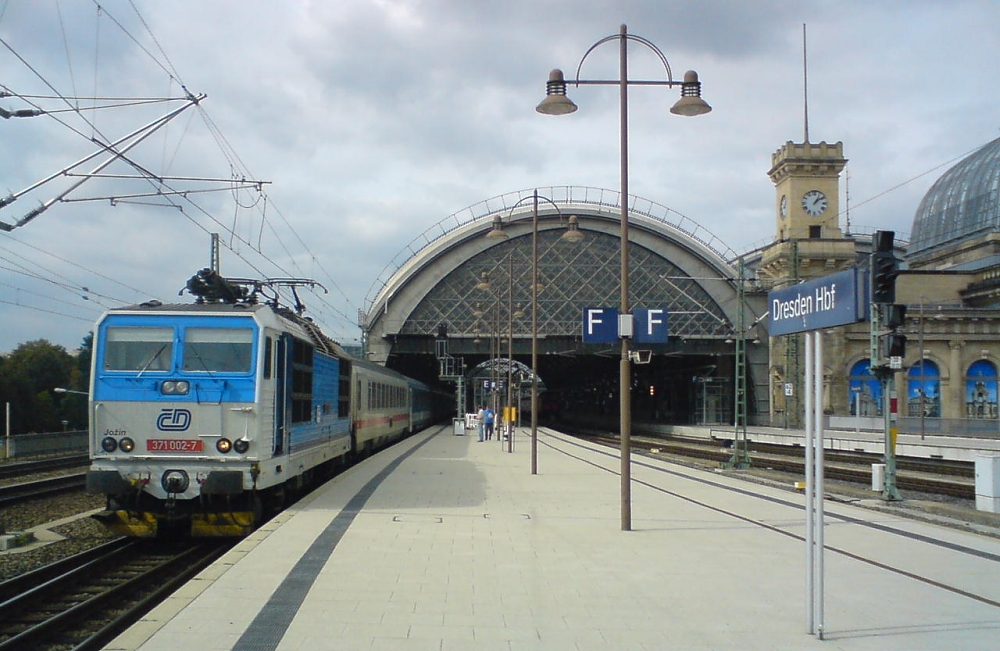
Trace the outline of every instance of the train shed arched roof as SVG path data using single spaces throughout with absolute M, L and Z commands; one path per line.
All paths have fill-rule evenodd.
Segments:
M 385 268 L 368 293 L 362 321 L 373 357 L 380 358 L 379 341 L 389 342 L 400 336 L 434 336 L 440 323 L 447 323 L 449 335 L 473 337 L 489 328 L 489 318 L 499 316 L 500 301 L 520 306 L 519 315 L 530 302 L 532 189 L 503 194 L 451 215 L 420 235 Z M 628 197 L 631 248 L 630 284 L 633 306 L 666 307 L 670 310 L 671 336 L 724 338 L 732 335 L 736 306 L 734 254 L 722 241 L 685 216 L 655 202 L 632 196 Z M 620 192 L 590 187 L 561 186 L 539 188 L 539 334 L 544 337 L 571 337 L 579 334 L 582 307 L 619 305 Z M 575 215 L 586 238 L 577 246 L 560 241 L 569 215 Z M 503 220 L 509 238 L 498 242 L 485 238 L 497 216 Z M 486 273 L 493 292 L 477 288 Z

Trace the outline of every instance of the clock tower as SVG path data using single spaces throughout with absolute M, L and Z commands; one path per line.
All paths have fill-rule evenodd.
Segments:
M 775 186 L 776 231 L 774 241 L 762 250 L 758 275 L 763 284 L 772 290 L 842 271 L 856 264 L 855 240 L 844 235 L 839 225 L 839 177 L 847 162 L 843 155 L 843 143 L 794 143 L 789 141 L 772 155 L 772 165 L 768 174 Z M 780 422 L 782 416 L 787 427 L 802 425 L 804 377 L 803 343 L 801 334 L 770 338 L 769 361 L 771 418 Z M 827 346 L 832 359 L 846 356 L 844 334 L 827 335 Z M 829 388 L 823 401 L 840 404 L 845 398 Z M 847 386 L 836 373 L 832 372 L 829 387 Z
M 797 144 L 790 141 L 772 155 L 772 166 L 768 173 L 776 188 L 777 211 L 776 240 L 828 239 L 842 237 L 839 225 L 839 176 L 847 161 L 843 156 L 843 143 L 830 144 L 823 142 L 817 144 L 805 143 Z

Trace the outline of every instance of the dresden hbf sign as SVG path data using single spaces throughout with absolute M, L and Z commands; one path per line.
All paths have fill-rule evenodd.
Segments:
M 769 336 L 778 336 L 849 324 L 866 320 L 868 312 L 868 295 L 865 271 L 855 268 L 768 293 L 768 302 L 770 317 Z

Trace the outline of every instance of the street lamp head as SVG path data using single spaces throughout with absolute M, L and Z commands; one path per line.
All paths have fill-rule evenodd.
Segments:
M 87 392 L 69 389 L 62 387 L 54 387 L 53 392 L 61 394 L 74 394 L 88 396 L 90 395 Z
M 505 232 L 503 222 L 501 217 L 499 214 L 494 217 L 492 229 L 486 234 L 485 238 L 492 240 L 505 240 L 509 238 Z
M 578 218 L 575 214 L 568 217 L 568 230 L 562 235 L 560 239 L 571 243 L 580 243 L 584 238 L 584 234 L 579 229 L 578 222 Z
M 550 72 L 546 87 L 546 96 L 536 108 L 537 112 L 548 115 L 562 115 L 571 113 L 576 111 L 578 107 L 566 96 L 566 84 L 563 71 L 559 69 L 555 69 Z
M 489 277 L 488 273 L 484 271 L 481 275 L 481 281 L 476 285 L 476 289 L 480 291 L 488 291 L 491 289 L 491 285 L 489 281 Z
M 704 114 L 709 112 L 713 109 L 701 97 L 701 84 L 695 71 L 687 71 L 684 76 L 684 80 L 682 84 L 681 97 L 670 110 L 671 113 L 683 116 L 695 116 Z

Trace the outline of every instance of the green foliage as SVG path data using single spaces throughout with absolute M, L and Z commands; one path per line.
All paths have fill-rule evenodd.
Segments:
M 69 429 L 85 429 L 87 425 L 87 399 L 83 396 L 72 394 L 56 394 L 53 388 L 62 387 L 86 392 L 89 388 L 90 362 L 92 346 L 92 334 L 83 339 L 79 356 L 72 355 L 62 346 L 53 344 L 43 339 L 31 341 L 20 345 L 8 355 L 0 357 L 0 411 L 5 403 L 11 403 L 11 433 L 16 434 L 33 432 L 62 431 L 64 419 Z

